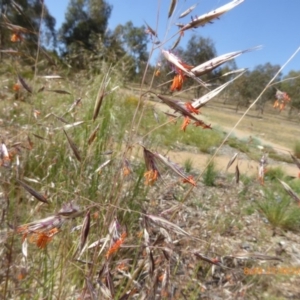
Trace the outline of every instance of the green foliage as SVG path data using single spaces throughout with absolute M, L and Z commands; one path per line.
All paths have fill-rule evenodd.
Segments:
M 247 176 L 246 174 L 240 174 L 240 181 L 243 182 L 244 186 L 245 184 L 245 187 L 250 185 L 253 181 L 254 181 L 256 180 L 252 177 L 251 176 Z
M 249 152 L 249 145 L 244 141 L 240 140 L 235 137 L 229 137 L 227 141 L 228 145 L 233 148 L 234 148 L 240 151 L 240 152 L 247 153 Z
M 182 58 L 184 62 L 193 66 L 197 66 L 217 56 L 217 52 L 213 41 L 210 37 L 206 38 L 195 34 L 194 33 L 188 41 L 186 49 L 179 48 L 177 51 L 179 52 L 178 55 Z M 216 71 L 212 71 L 208 73 L 201 76 L 202 80 L 206 81 L 214 79 L 217 75 Z M 207 92 L 203 87 L 199 85 L 194 91 L 195 97 L 199 97 Z M 193 81 L 188 81 L 185 86 L 189 86 L 193 84 Z
M 158 129 L 155 136 L 153 140 L 169 147 L 176 147 L 177 144 L 179 147 L 183 147 L 179 145 L 195 146 L 201 151 L 205 153 L 210 153 L 211 148 L 217 146 L 221 143 L 223 136 L 221 133 L 215 130 L 203 129 L 199 127 L 188 127 L 185 132 L 181 131 L 181 119 L 179 119 L 177 125 L 166 126 Z M 165 120 L 163 117 L 160 119 Z
M 127 106 L 131 107 L 132 108 L 136 108 L 138 106 L 139 100 L 136 96 L 130 95 L 128 96 L 126 96 L 124 100 L 124 105 Z
M 193 165 L 193 160 L 189 158 L 187 158 L 184 162 L 184 166 L 185 172 L 190 173 L 192 171 Z
M 300 194 L 300 179 L 299 181 L 297 177 L 296 179 L 294 179 L 288 182 L 289 186 L 298 194 Z
M 245 75 L 236 80 L 230 88 L 230 93 L 232 94 L 232 98 L 237 102 L 236 109 L 237 110 L 242 106 L 248 107 L 252 100 L 256 99 L 257 97 L 263 89 L 274 76 L 278 70 L 279 70 L 280 66 L 267 63 L 266 64 L 257 66 L 251 71 L 246 71 Z M 256 105 L 256 109 L 263 113 L 265 104 L 267 101 L 274 100 L 276 91 L 274 88 L 271 88 L 266 90 L 264 94 L 260 98 Z
M 300 76 L 300 71 L 290 71 L 285 77 L 284 75 L 283 81 L 280 86 L 280 89 L 288 94 L 292 101 L 288 104 L 290 105 L 289 115 L 295 114 L 299 115 L 298 114 L 300 110 L 300 92 L 299 88 L 300 84 L 300 79 L 299 74 Z
M 102 61 L 113 63 L 118 70 L 122 75 L 123 83 L 129 80 L 133 80 L 137 74 L 143 70 L 146 64 L 148 56 L 147 49 L 148 37 L 143 26 L 139 27 L 135 27 L 131 21 L 128 22 L 124 25 L 119 25 L 112 31 L 107 29 L 108 21 L 112 11 L 112 6 L 105 0 L 98 1 L 94 0 L 71 0 L 66 15 L 66 19 L 59 31 L 60 39 L 63 45 L 61 52 L 70 65 L 76 69 L 87 69 L 100 72 L 101 67 L 95 65 Z
M 267 168 L 267 170 L 265 174 L 265 180 L 274 181 L 278 179 L 284 179 L 285 175 L 285 173 L 282 168 L 278 167 L 269 167 L 271 168 Z
M 148 39 L 145 26 L 135 27 L 131 21 L 129 21 L 124 25 L 118 25 L 114 30 L 113 34 L 120 43 L 125 50 L 130 56 L 134 58 L 135 64 L 134 68 L 137 72 L 140 76 L 147 61 L 148 57 L 147 47 Z
M 33 65 L 34 60 L 37 52 L 39 42 L 40 42 L 40 46 L 44 48 L 40 51 L 40 55 L 47 60 L 49 56 L 45 55 L 45 47 L 53 49 L 56 45 L 55 19 L 49 12 L 45 3 L 41 1 L 29 0 L 17 0 L 13 1 L 7 0 L 2 0 L 0 4 L 0 28 L 1 32 L 0 37 L 0 49 L 11 49 L 17 46 L 19 52 L 23 54 L 19 56 L 18 61 Z M 17 34 L 21 40 L 17 40 L 16 42 L 11 41 L 13 34 Z M 40 24 L 43 29 L 40 35 L 38 35 L 40 30 Z M 4 57 L 4 53 L 0 53 L 0 58 Z M 21 31 L 17 29 L 21 27 Z M 11 64 L 15 64 L 14 60 Z M 20 42 L 23 40 L 27 42 Z
M 105 0 L 97 1 L 99 0 L 71 0 L 68 6 L 65 21 L 62 25 L 59 31 L 60 39 L 64 46 L 62 51 L 64 55 L 68 55 L 72 63 L 76 63 L 77 68 L 84 68 L 84 61 L 81 52 L 84 50 L 90 52 L 90 54 L 97 50 L 98 40 L 104 40 L 104 35 L 107 28 L 108 20 L 111 14 L 112 8 Z
M 213 161 L 209 163 L 203 175 L 203 181 L 206 186 L 213 186 L 215 185 L 215 181 L 218 174 L 216 170 L 214 162 Z
M 103 36 L 107 27 L 108 20 L 112 11 L 112 7 L 106 1 L 84 0 L 71 0 L 68 6 L 66 15 L 66 19 L 62 26 L 60 30 L 60 36 L 62 41 L 68 49 L 72 44 L 78 42 L 82 43 L 83 47 L 86 49 L 92 50 L 94 47 L 94 34 L 98 35 Z
M 251 204 L 252 205 L 247 206 L 243 211 L 245 215 L 250 215 L 254 214 L 256 210 L 255 211 L 255 207 Z
M 189 40 L 187 44 L 187 48 L 183 51 L 182 56 L 183 60 L 187 63 L 192 65 L 195 66 L 199 65 L 217 56 L 217 54 L 213 40 L 210 38 L 205 38 L 201 36 L 194 34 L 193 34 Z M 209 76 L 213 76 L 211 72 Z
M 268 188 L 264 189 L 264 199 L 256 202 L 259 209 L 264 215 L 267 219 L 270 224 L 274 229 L 278 227 L 285 230 L 299 231 L 300 227 L 300 208 L 292 204 L 290 197 L 284 193 L 280 193 L 276 192 L 276 188 L 272 188 L 268 187 Z

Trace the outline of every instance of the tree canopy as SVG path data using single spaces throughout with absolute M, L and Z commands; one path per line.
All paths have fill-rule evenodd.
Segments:
M 135 27 L 131 21 L 129 21 L 124 25 L 119 25 L 115 28 L 114 35 L 127 53 L 133 57 L 135 64 L 135 68 L 138 74 L 141 70 L 143 65 L 147 62 L 148 56 L 147 47 L 148 41 L 148 37 L 146 33 L 146 29 L 145 26 Z
M 266 64 L 256 66 L 251 72 L 249 70 L 232 85 L 231 89 L 233 96 L 237 101 L 237 110 L 241 106 L 249 106 L 258 96 L 278 71 L 281 67 L 278 65 L 273 65 L 270 63 L 264 63 Z M 260 98 L 256 105 L 256 109 L 263 113 L 265 104 L 267 101 L 272 100 L 273 102 L 275 95 L 276 91 L 275 87 L 270 87 L 272 88 L 267 89 Z M 280 80 L 281 76 L 279 73 L 278 80 Z
M 148 25 L 137 27 L 130 21 L 118 25 L 113 29 L 108 29 L 108 22 L 114 7 L 106 0 L 69 0 L 64 22 L 58 32 L 55 31 L 55 19 L 49 12 L 44 2 L 40 0 L 2 0 L 0 3 L 1 17 L 0 27 L 1 25 L 0 40 L 2 49 L 11 48 L 13 39 L 20 40 L 22 49 L 29 49 L 31 56 L 34 57 L 38 42 L 46 49 L 57 49 L 57 43 L 60 50 L 61 58 L 68 62 L 73 68 L 85 69 L 89 65 L 94 64 L 97 70 L 97 64 L 103 61 L 117 65 L 128 80 L 138 79 L 148 59 L 148 53 L 147 48 L 150 37 L 147 33 Z M 232 85 L 239 90 L 233 93 L 247 105 L 258 95 L 278 70 L 279 66 L 268 63 L 254 67 L 253 71 L 249 71 Z M 172 51 L 185 63 L 193 66 L 197 66 L 216 57 L 217 53 L 214 41 L 211 38 L 193 34 L 187 42 L 186 47 L 179 47 Z M 204 81 L 220 84 L 226 80 L 222 75 L 238 68 L 233 60 L 200 77 Z M 299 79 L 283 82 L 279 88 L 283 87 L 293 100 L 292 107 L 300 108 L 300 99 L 298 102 Z M 276 86 L 267 90 L 257 104 L 257 108 L 263 109 L 264 103 L 270 99 L 274 99 Z M 169 64 L 162 59 L 160 70 L 165 75 L 171 71 Z M 291 72 L 288 76 L 297 77 L 297 72 Z M 186 82 L 186 86 L 194 84 L 192 80 Z M 198 97 L 201 85 L 196 89 Z
M 298 114 L 300 110 L 300 71 L 290 71 L 283 79 L 282 83 L 281 83 L 279 88 L 286 92 L 289 96 L 291 99 L 291 106 L 290 113 L 291 113 L 295 110 Z
M 65 20 L 59 31 L 59 37 L 60 41 L 63 45 L 62 51 L 64 55 L 74 51 L 78 50 L 78 46 L 82 46 L 86 49 L 91 51 L 95 50 L 97 39 L 103 38 L 107 28 L 108 21 L 112 11 L 112 6 L 104 0 L 70 0 L 65 17 Z
M 195 34 L 193 35 L 192 35 L 187 44 L 187 46 L 183 53 L 183 60 L 194 66 L 196 66 L 209 60 L 217 56 L 215 45 L 212 39 L 208 38 L 205 38 L 201 36 Z
M 39 38 L 43 46 L 52 47 L 56 47 L 55 18 L 50 13 L 46 6 L 42 1 L 36 0 L 2 0 L 0 5 L 1 13 L 1 47 L 9 47 L 14 40 L 14 36 L 18 42 L 18 39 L 26 41 L 26 47 L 32 55 L 36 51 Z

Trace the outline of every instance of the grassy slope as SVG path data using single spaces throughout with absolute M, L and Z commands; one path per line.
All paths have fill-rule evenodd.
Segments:
M 299 251 L 298 247 L 299 213 L 294 216 L 297 206 L 286 197 L 283 190 L 274 177 L 266 176 L 265 186 L 261 186 L 255 177 L 240 174 L 240 183 L 236 184 L 233 175 L 220 172 L 205 173 L 187 198 L 189 187 L 168 170 L 163 171 L 163 179 L 151 187 L 144 185 L 144 164 L 139 157 L 137 143 L 141 142 L 148 147 L 166 153 L 174 144 L 177 148 L 186 147 L 180 125 L 169 124 L 162 131 L 143 138 L 156 125 L 151 107 L 147 105 L 138 109 L 138 116 L 144 116 L 139 127 L 135 121 L 133 128 L 134 132 L 133 147 L 123 148 L 129 138 L 133 113 L 138 104 L 138 96 L 117 92 L 106 97 L 96 121 L 92 121 L 94 103 L 103 77 L 96 77 L 89 81 L 79 76 L 75 80 L 44 81 L 40 78 L 34 89 L 44 84 L 46 88 L 70 91 L 71 95 L 47 92 L 30 94 L 23 90 L 24 101 L 16 100 L 8 87 L 1 102 L 1 137 L 9 149 L 15 152 L 11 169 L 1 167 L 2 230 L 1 293 L 11 299 L 38 299 L 42 297 L 73 299 L 86 294 L 95 293 L 104 297 L 106 281 L 110 280 L 114 287 L 115 299 L 119 299 L 127 293 L 150 294 L 155 291 L 167 300 L 173 292 L 175 299 L 188 299 L 211 298 L 278 299 L 290 296 L 299 297 L 299 277 L 292 274 L 282 275 L 283 267 L 290 273 L 294 267 L 297 272 Z M 55 214 L 67 202 L 74 200 L 84 215 L 67 222 L 44 250 L 29 242 L 27 259 L 23 259 L 21 235 L 12 234 L 12 228 Z M 199 128 L 194 132 L 192 128 L 187 128 L 191 149 L 198 147 L 205 149 L 218 145 L 222 139 L 222 125 L 231 126 L 239 115 L 223 113 L 213 107 L 203 108 L 203 115 L 219 126 L 216 136 Z M 87 245 L 107 236 L 116 216 L 120 225 L 116 233 L 128 232 L 122 249 L 107 260 L 105 256 L 109 247 L 116 242 L 109 235 L 106 244 L 87 250 L 79 257 L 76 249 L 83 237 L 79 230 L 71 231 L 74 226 L 82 224 L 88 207 L 91 214 L 91 225 Z M 48 197 L 49 205 L 40 203 L 19 185 L 17 177 Z M 276 118 L 268 114 L 260 122 L 266 127 L 254 125 L 253 137 L 261 131 L 277 126 Z M 240 259 L 241 252 L 245 251 L 278 257 L 283 260 Z M 279 273 L 266 276 L 245 274 L 246 267 L 257 272 L 266 267 Z M 78 149 L 81 157 L 81 163 L 76 159 L 63 131 L 63 127 Z M 205 256 L 222 262 L 222 267 L 216 266 L 200 258 L 194 253 L 200 253 Z M 173 223 L 149 222 L 148 215 L 160 216 Z M 82 95 L 82 105 L 67 113 L 71 103 Z M 94 142 L 88 146 L 87 139 L 99 123 L 99 128 Z M 289 132 L 293 132 L 291 122 L 282 120 L 278 130 L 283 127 Z M 80 121 L 85 122 L 70 128 L 54 115 L 62 117 L 70 124 Z M 300 193 L 299 181 L 293 180 L 288 182 L 296 192 Z M 200 173 L 192 163 L 191 171 L 196 177 Z M 124 167 L 128 165 L 131 175 L 124 177 Z M 33 116 L 33 109 L 39 110 L 40 114 L 36 120 Z M 109 164 L 98 172 L 94 171 L 109 160 Z M 281 214 L 275 213 L 282 201 L 286 204 L 280 208 Z M 180 235 L 178 227 L 189 233 Z M 113 88 L 118 82 L 109 84 L 109 89 Z M 17 155 L 21 166 L 16 168 Z M 168 120 L 161 113 L 160 120 Z M 32 150 L 28 138 L 33 142 Z M 100 272 L 106 268 L 111 272 Z M 178 155 L 171 157 L 175 162 Z M 132 275 L 136 281 L 129 280 Z M 280 144 L 279 140 L 271 141 Z

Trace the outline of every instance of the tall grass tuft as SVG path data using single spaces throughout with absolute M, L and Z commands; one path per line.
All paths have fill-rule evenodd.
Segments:
M 215 181 L 218 174 L 217 169 L 216 171 L 215 163 L 212 161 L 210 161 L 205 171 L 204 172 L 203 177 L 203 181 L 206 186 L 213 186 L 215 185 Z
M 300 209 L 298 206 L 294 205 L 289 196 L 285 194 L 277 192 L 268 188 L 264 188 L 264 199 L 256 202 L 260 212 L 262 213 L 274 230 L 278 228 L 285 230 L 300 231 Z

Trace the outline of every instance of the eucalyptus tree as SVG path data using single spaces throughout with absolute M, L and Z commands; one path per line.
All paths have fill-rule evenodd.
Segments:
M 112 6 L 104 0 L 70 0 L 65 16 L 65 20 L 62 25 L 59 31 L 59 40 L 61 44 L 60 50 L 63 56 L 68 56 L 72 65 L 79 68 L 86 68 L 85 59 L 85 55 L 94 53 L 101 56 L 101 52 L 105 52 L 105 34 L 107 30 L 108 21 L 112 11 Z

